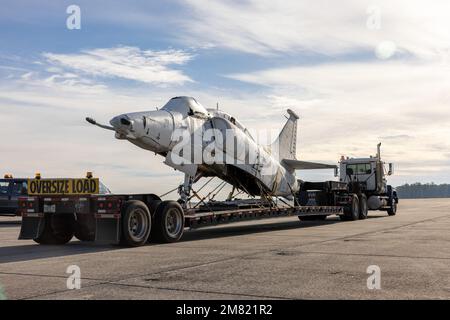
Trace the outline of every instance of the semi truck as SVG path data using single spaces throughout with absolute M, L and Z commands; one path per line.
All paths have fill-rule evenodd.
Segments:
M 336 215 L 345 221 L 365 219 L 369 209 L 387 210 L 389 214 L 395 213 L 398 200 L 392 187 L 373 187 L 371 178 L 385 179 L 381 171 L 381 159 L 366 158 L 366 162 L 354 159 L 344 159 L 340 161 L 340 181 L 309 182 L 299 180 L 300 190 L 295 193 L 292 203 L 276 198 L 237 199 L 229 196 L 226 200 L 220 201 L 196 195 L 199 201 L 188 207 L 183 206 L 177 200 L 162 200 L 157 194 L 99 194 L 99 180 L 88 173 L 87 177 L 82 179 L 42 179 L 38 177 L 28 180 L 29 196 L 19 198 L 19 210 L 22 217 L 22 225 L 18 239 L 31 239 L 40 244 L 65 244 L 75 237 L 82 241 L 92 241 L 130 246 L 142 246 L 149 242 L 170 243 L 179 241 L 186 230 L 241 221 L 291 216 L 295 216 L 302 221 L 315 220 L 323 220 L 332 215 Z M 372 171 L 358 176 L 359 163 L 369 163 Z M 336 177 L 339 171 L 336 165 L 335 172 Z M 370 198 L 378 196 L 378 202 Z M 345 175 L 341 175 L 344 168 Z
M 354 158 L 342 157 L 339 163 L 340 181 L 348 183 L 352 191 L 361 195 L 359 196 L 367 199 L 368 210 L 377 210 L 386 211 L 390 215 L 395 215 L 397 210 L 397 205 L 399 201 L 396 189 L 387 183 L 386 176 L 393 175 L 393 164 L 389 162 L 387 170 L 381 158 L 381 142 L 377 146 L 377 151 L 376 156 L 371 156 L 367 158 Z M 359 219 L 364 219 L 368 216 L 361 215 Z M 367 212 L 365 209 L 363 212 Z

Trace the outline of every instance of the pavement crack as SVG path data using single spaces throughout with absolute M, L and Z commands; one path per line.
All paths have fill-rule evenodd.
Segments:
M 178 288 L 163 287 L 155 286 L 148 286 L 132 284 L 128 284 L 113 282 L 112 282 L 108 284 L 114 285 L 132 287 L 151 289 L 163 290 L 178 291 L 186 292 L 201 293 L 214 294 L 227 295 L 247 297 L 255 298 L 276 299 L 290 300 L 290 298 L 283 297 L 277 296 L 255 295 L 252 294 L 242 293 L 223 292 L 207 290 L 192 289 Z

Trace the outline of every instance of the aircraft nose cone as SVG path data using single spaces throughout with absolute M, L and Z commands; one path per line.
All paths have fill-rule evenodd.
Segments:
M 120 120 L 120 122 L 122 125 L 129 126 L 131 125 L 131 121 L 126 118 L 122 117 Z
M 131 127 L 132 123 L 130 119 L 126 116 L 122 115 L 118 116 L 117 116 L 110 120 L 110 124 L 117 130 L 124 129 L 128 129 Z
M 110 124 L 116 129 L 118 129 L 119 126 L 120 128 L 120 118 L 122 117 L 117 116 L 115 117 L 110 120 Z

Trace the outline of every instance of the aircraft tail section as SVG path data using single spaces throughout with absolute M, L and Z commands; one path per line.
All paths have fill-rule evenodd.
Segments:
M 288 171 L 292 172 L 296 170 L 321 169 L 332 169 L 337 167 L 333 165 L 311 162 L 297 160 L 296 156 L 297 138 L 297 123 L 299 118 L 295 112 L 289 109 L 288 110 L 289 117 L 278 137 L 272 144 L 270 147 L 272 153 Z
M 299 118 L 295 112 L 290 109 L 288 109 L 289 118 L 281 131 L 278 137 L 272 144 L 270 147 L 273 155 L 278 155 L 278 159 L 296 159 L 297 126 L 297 122 Z

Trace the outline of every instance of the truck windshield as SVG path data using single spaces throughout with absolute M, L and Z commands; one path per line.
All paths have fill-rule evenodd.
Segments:
M 17 182 L 13 182 L 12 189 L 12 195 L 16 196 L 25 195 L 27 194 L 27 182 L 23 181 L 21 182 L 15 181 Z
M 347 165 L 347 169 L 352 169 L 353 173 L 354 174 L 358 175 L 371 174 L 371 167 L 370 163 L 361 163 L 359 164 L 349 164 Z

